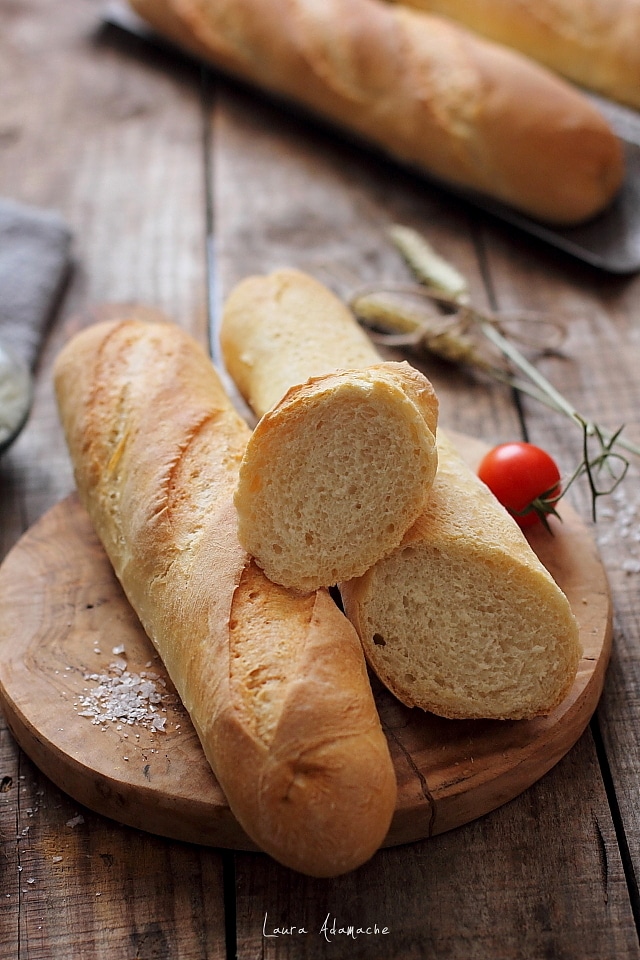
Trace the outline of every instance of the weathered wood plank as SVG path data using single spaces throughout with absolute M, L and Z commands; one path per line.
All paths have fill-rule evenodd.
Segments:
M 328 882 L 313 881 L 276 871 L 266 857 L 238 856 L 238 957 L 263 956 L 309 960 L 321 957 L 401 958 L 446 957 L 455 960 L 528 960 L 546 957 L 576 960 L 601 960 L 605 957 L 632 958 L 638 957 L 637 937 L 629 919 L 625 880 L 601 785 L 592 789 L 583 776 L 583 769 L 594 764 L 590 740 L 586 736 L 561 764 L 517 800 L 466 827 L 419 844 L 382 852 L 356 873 Z M 389 927 L 389 933 L 336 934 L 328 945 L 323 926 L 327 917 L 339 927 Z M 277 934 L 276 928 L 304 927 L 307 933 Z
M 5 956 L 43 960 L 65 956 L 96 960 L 127 960 L 131 957 L 168 957 L 183 960 L 224 957 L 224 917 L 216 902 L 215 891 L 223 889 L 222 862 L 217 852 L 200 847 L 165 841 L 139 831 L 128 830 L 81 807 L 57 790 L 22 755 L 16 760 L 14 780 L 1 795 L 3 824 L 14 824 L 10 836 L 3 830 L 3 869 L 0 875 L 0 897 L 4 906 L 0 916 L 0 941 L 8 951 Z
M 142 301 L 160 308 L 205 343 L 207 339 L 204 239 L 202 121 L 198 70 L 134 42 L 126 42 L 99 30 L 101 4 L 62 0 L 53 7 L 45 0 L 28 0 L 20 4 L 0 0 L 0 79 L 4 103 L 0 120 L 0 193 L 25 202 L 58 209 L 73 229 L 75 264 L 66 297 L 42 351 L 33 417 L 17 444 L 0 463 L 0 557 L 4 555 L 23 530 L 73 487 L 72 474 L 57 417 L 50 377 L 52 360 L 68 335 L 91 318 L 85 308 L 100 301 Z M 90 960 L 163 957 L 169 960 L 216 960 L 226 955 L 222 857 L 217 851 L 166 841 L 128 829 L 81 809 L 40 774 L 17 748 L 2 721 L 0 731 L 0 834 L 2 838 L 0 953 L 21 960 L 48 960 L 60 956 Z
M 561 357 L 549 358 L 539 366 L 584 416 L 613 431 L 624 425 L 623 435 L 640 446 L 640 329 L 638 308 L 640 277 L 603 280 L 576 266 L 564 271 L 548 257 L 543 263 L 545 283 L 534 284 L 521 252 L 507 273 L 498 256 L 491 266 L 500 303 L 520 303 L 531 308 L 566 317 L 567 334 Z M 615 610 L 613 655 L 598 716 L 615 795 L 630 856 L 630 883 L 637 902 L 637 879 L 640 875 L 640 819 L 637 800 L 637 784 L 640 778 L 640 750 L 638 743 L 640 672 L 640 618 L 638 608 L 638 578 L 640 574 L 640 460 L 631 453 L 629 473 L 612 496 L 599 498 L 594 535 L 608 572 Z M 534 402 L 526 402 L 526 418 L 532 440 L 543 444 L 563 461 L 567 473 L 581 461 L 581 431 L 561 416 L 545 414 Z M 583 479 L 569 496 L 585 518 L 590 515 L 591 499 L 588 486 Z
M 171 59 L 134 40 L 123 45 L 109 32 L 100 31 L 99 7 L 67 0 L 52 19 L 48 4 L 34 1 L 23 5 L 4 4 L 0 82 L 10 106 L 3 120 L 4 138 L 0 136 L 0 192 L 27 203 L 59 209 L 74 232 L 75 266 L 62 312 L 68 316 L 90 303 L 139 301 L 159 307 L 205 342 L 207 335 L 206 300 L 204 277 L 204 219 L 199 72 L 178 59 Z M 33 415 L 28 427 L 2 466 L 15 497 L 26 494 L 25 503 L 2 508 L 9 517 L 19 515 L 28 525 L 72 487 L 67 455 L 61 439 L 49 373 L 51 361 L 69 331 L 57 327 L 44 347 Z

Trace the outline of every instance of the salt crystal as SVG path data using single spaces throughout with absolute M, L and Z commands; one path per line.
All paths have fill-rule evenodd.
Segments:
M 78 715 L 91 719 L 94 724 L 105 728 L 105 724 L 116 723 L 119 731 L 126 725 L 140 724 L 152 730 L 165 731 L 164 722 L 158 723 L 156 714 L 159 706 L 167 695 L 162 688 L 166 688 L 166 682 L 155 673 L 146 673 L 134 674 L 127 670 L 127 662 L 123 659 L 119 659 L 109 664 L 109 672 L 104 674 L 87 674 L 84 678 L 97 684 L 86 696 L 82 696 L 79 701 L 82 710 Z M 119 652 L 120 648 L 114 648 L 114 652 Z
M 84 823 L 84 817 L 79 814 L 67 821 L 66 824 L 68 826 L 72 829 L 79 825 Z

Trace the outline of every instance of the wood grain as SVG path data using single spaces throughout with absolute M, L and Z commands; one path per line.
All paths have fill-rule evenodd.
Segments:
M 423 842 L 381 851 L 372 861 L 350 875 L 323 884 L 306 877 L 287 878 L 265 858 L 237 853 L 239 956 L 264 956 L 266 960 L 315 960 L 320 957 L 356 957 L 360 960 L 446 958 L 458 960 L 530 960 L 636 958 L 639 954 L 635 930 L 629 918 L 625 875 L 618 857 L 615 836 L 597 810 L 607 808 L 602 786 L 589 787 L 583 773 L 595 762 L 587 736 L 544 778 L 513 802 L 464 827 Z M 389 935 L 335 936 L 328 944 L 321 929 L 327 916 L 344 926 L 389 926 Z M 262 932 L 266 914 L 268 928 L 303 925 L 310 933 L 265 939 Z
M 157 657 L 126 600 L 84 512 L 74 496 L 58 505 L 27 533 L 9 555 L 0 570 L 0 698 L 13 733 L 25 751 L 51 779 L 79 802 L 115 820 L 169 837 L 229 848 L 255 849 L 236 822 L 200 748 L 197 737 Z M 548 717 L 528 722 L 451 722 L 401 705 L 378 684 L 375 691 L 382 722 L 389 741 L 398 780 L 398 804 L 386 844 L 390 846 L 415 841 L 465 824 L 515 797 L 547 772 L 580 738 L 599 700 L 610 650 L 611 616 L 606 577 L 588 532 L 575 513 L 567 511 L 553 539 L 542 530 L 532 537 L 536 550 L 567 594 L 579 623 L 584 652 L 574 686 L 562 705 Z M 126 652 L 126 668 L 136 676 L 152 670 L 169 689 L 165 705 L 166 733 L 159 733 L 117 722 L 95 724 L 83 715 L 83 700 L 96 675 L 107 675 L 119 648 Z M 474 462 L 483 445 L 457 436 L 459 448 Z

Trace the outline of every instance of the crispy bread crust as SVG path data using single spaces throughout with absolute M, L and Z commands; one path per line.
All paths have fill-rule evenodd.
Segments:
M 357 635 L 325 591 L 302 598 L 270 583 L 238 544 L 232 495 L 249 430 L 228 401 L 208 357 L 190 337 L 170 323 L 146 323 L 124 320 L 95 325 L 74 337 L 59 355 L 55 369 L 56 392 L 79 492 L 128 598 L 164 662 L 201 739 L 203 748 L 236 816 L 248 835 L 263 849 L 288 867 L 316 876 L 332 876 L 354 868 L 370 857 L 384 840 L 394 809 L 397 785 L 386 741 L 382 732 Z

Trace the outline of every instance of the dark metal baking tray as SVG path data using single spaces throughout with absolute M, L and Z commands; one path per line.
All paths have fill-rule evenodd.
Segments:
M 438 185 L 495 217 L 590 265 L 612 274 L 630 274 L 640 270 L 640 114 L 603 98 L 588 94 L 605 116 L 623 143 L 626 157 L 626 175 L 621 190 L 606 211 L 582 225 L 563 229 L 533 220 L 505 205 L 482 196 L 459 190 L 439 181 Z M 110 26 L 136 35 L 155 45 L 170 46 L 167 41 L 157 35 L 123 3 L 113 0 L 103 10 L 103 21 Z

